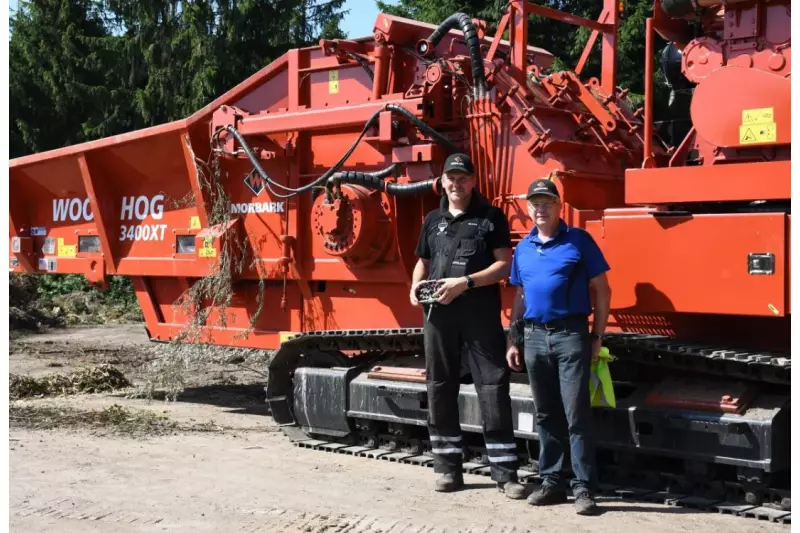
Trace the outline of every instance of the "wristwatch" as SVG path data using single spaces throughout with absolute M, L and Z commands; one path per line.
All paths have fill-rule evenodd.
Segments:
M 601 340 L 602 338 L 602 336 L 594 332 L 591 332 L 590 334 L 590 338 L 593 340 Z
M 472 279 L 470 275 L 468 275 L 466 276 L 467 282 L 467 289 L 471 289 L 475 287 L 475 283 L 473 279 Z

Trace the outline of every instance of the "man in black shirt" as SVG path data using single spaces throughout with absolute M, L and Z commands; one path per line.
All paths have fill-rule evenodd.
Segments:
M 508 222 L 500 209 L 490 205 L 477 189 L 472 162 L 466 154 L 453 154 L 446 160 L 441 181 L 444 192 L 440 207 L 426 215 L 416 251 L 418 260 L 412 276 L 411 303 L 419 307 L 417 287 L 424 280 L 441 280 L 442 285 L 435 294 L 438 302 L 425 314 L 424 337 L 429 412 L 428 426 L 434 459 L 434 471 L 442 475 L 436 482 L 436 491 L 447 492 L 463 487 L 462 460 L 463 452 L 458 403 L 462 356 L 467 358 L 478 397 L 483 420 L 483 432 L 493 480 L 508 497 L 518 499 L 524 498 L 524 490 L 517 480 L 518 460 L 514 435 L 509 389 L 510 371 L 505 360 L 505 336 L 501 321 L 500 280 L 508 277 L 512 254 Z

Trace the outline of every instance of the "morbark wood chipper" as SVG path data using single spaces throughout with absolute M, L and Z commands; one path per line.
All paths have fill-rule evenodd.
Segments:
M 637 494 L 781 521 L 789 521 L 790 411 L 789 215 L 790 211 L 790 1 L 786 0 L 659 0 L 646 21 L 645 106 L 634 110 L 627 89 L 617 86 L 617 36 L 621 13 L 616 0 L 604 0 L 598 20 L 578 17 L 521 0 L 509 1 L 494 37 L 485 33 L 485 23 L 457 12 L 438 27 L 380 13 L 369 38 L 321 41 L 318 46 L 290 51 L 185 120 L 10 161 L 10 271 L 47 274 L 81 274 L 101 286 L 109 275 L 131 276 L 151 340 L 174 342 L 194 323 L 196 342 L 274 350 L 265 394 L 274 420 L 301 446 L 429 465 L 421 313 L 408 299 L 415 247 L 424 214 L 439 204 L 441 164 L 450 152 L 467 151 L 475 161 L 480 192 L 507 214 L 515 244 L 532 229 L 523 198 L 531 180 L 548 176 L 562 193 L 564 220 L 591 233 L 611 265 L 612 308 L 606 345 L 615 356 L 616 406 L 593 409 L 602 482 L 639 487 Z M 534 14 L 592 30 L 575 70 L 553 71 L 553 55 L 528 43 L 546 44 L 547 36 L 529 35 L 527 19 Z M 511 386 L 515 430 L 523 460 L 534 468 L 537 450 L 534 407 L 525 374 L 514 374 Z M 488 472 L 475 388 L 465 382 L 459 399 L 468 472 Z M 668 42 L 659 65 L 673 93 L 671 106 L 689 114 L 688 126 L 657 127 L 653 120 L 656 33 Z M 178 302 L 211 277 L 227 282 L 224 298 L 197 289 L 190 306 Z M 581 76 L 592 51 L 601 48 L 601 76 Z M 504 322 L 508 324 L 513 287 L 504 287 Z

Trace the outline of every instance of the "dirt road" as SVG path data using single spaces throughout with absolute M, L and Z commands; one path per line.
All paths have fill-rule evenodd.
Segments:
M 292 446 L 267 418 L 259 389 L 240 378 L 232 385 L 224 369 L 200 379 L 178 403 L 125 399 L 120 393 L 13 401 L 11 406 L 70 407 L 80 411 L 100 410 L 113 405 L 158 412 L 181 426 L 165 436 L 140 438 L 100 435 L 82 428 L 43 431 L 12 427 L 10 446 L 10 521 L 13 532 L 157 531 L 330 532 L 374 533 L 482 531 L 614 532 L 622 531 L 673 532 L 694 529 L 732 533 L 789 531 L 789 526 L 664 506 L 600 499 L 605 513 L 596 517 L 577 517 L 570 504 L 538 510 L 522 502 L 507 500 L 494 489 L 487 477 L 467 476 L 468 489 L 451 495 L 431 491 L 434 475 L 431 469 L 304 450 Z M 111 357 L 121 360 L 120 369 L 135 376 L 147 356 L 144 335 L 129 327 L 74 331 L 49 338 L 40 335 L 12 343 L 11 372 L 37 373 L 59 371 Z M 108 352 L 86 350 L 103 346 Z M 134 364 L 125 365 L 126 355 Z

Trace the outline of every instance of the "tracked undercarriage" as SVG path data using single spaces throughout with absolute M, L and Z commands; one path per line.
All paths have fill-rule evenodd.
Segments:
M 601 482 L 606 493 L 789 523 L 790 519 L 789 468 L 790 461 L 789 360 L 778 353 L 758 353 L 723 350 L 646 335 L 610 334 L 605 343 L 619 359 L 610 367 L 615 381 L 616 407 L 593 408 Z M 271 363 L 267 397 L 274 419 L 298 446 L 426 466 L 432 466 L 426 426 L 427 407 L 421 329 L 317 332 L 299 335 L 285 341 Z M 535 480 L 538 445 L 535 429 L 535 409 L 525 374 L 513 374 L 511 389 L 513 415 L 523 479 Z M 467 446 L 465 458 L 467 472 L 489 475 L 489 466 L 482 440 L 480 412 L 474 386 L 462 384 L 460 396 L 461 424 Z M 743 377 L 733 388 L 727 378 L 733 375 Z

